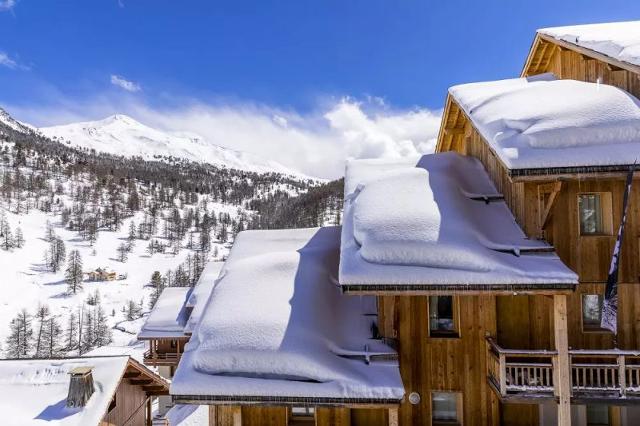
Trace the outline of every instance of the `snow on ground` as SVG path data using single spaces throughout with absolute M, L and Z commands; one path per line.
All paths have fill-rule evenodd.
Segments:
M 476 159 L 453 153 L 441 153 L 400 161 L 356 160 L 348 163 L 345 180 L 346 196 L 340 264 L 340 284 L 363 285 L 382 284 L 387 285 L 508 284 L 577 284 L 577 276 L 552 253 L 527 254 L 526 250 L 551 249 L 546 243 L 528 239 L 519 227 L 504 201 L 486 203 L 473 197 L 496 194 L 496 190 L 481 163 Z
M 539 29 L 538 32 L 585 48 L 593 50 L 617 60 L 630 63 L 636 65 L 640 65 L 640 21 L 630 21 L 626 22 L 618 22 L 558 27 Z
M 142 213 L 125 220 L 119 232 L 101 231 L 94 247 L 77 236 L 77 232 L 68 230 L 58 225 L 59 217 L 33 209 L 27 214 L 17 215 L 5 211 L 12 231 L 19 225 L 24 234 L 25 244 L 24 248 L 15 248 L 10 251 L 0 250 L 0 269 L 3 275 L 0 297 L 0 344 L 3 348 L 9 332 L 9 323 L 23 307 L 33 314 L 39 303 L 47 304 L 65 330 L 70 312 L 76 313 L 89 294 L 99 291 L 102 305 L 111 326 L 115 326 L 112 347 L 127 346 L 135 343 L 137 333 L 145 320 L 126 321 L 125 314 L 122 309 L 129 299 L 138 303 L 143 300 L 143 310 L 148 312 L 148 301 L 153 288 L 147 287 L 152 273 L 157 270 L 163 274 L 169 269 L 175 269 L 191 251 L 184 249 L 177 255 L 156 253 L 151 258 L 146 251 L 148 241 L 138 240 L 126 263 L 119 262 L 116 258 L 116 249 L 126 238 L 130 220 L 141 221 Z M 57 273 L 51 273 L 44 267 L 43 256 L 48 244 L 44 238 L 47 219 L 54 225 L 56 234 L 64 240 L 67 254 L 76 248 L 81 253 L 84 272 L 100 267 L 106 267 L 120 274 L 127 274 L 126 280 L 95 282 L 84 281 L 82 290 L 74 295 L 68 293 L 64 277 L 65 262 Z M 228 250 L 221 244 L 212 244 L 218 247 L 221 257 Z
M 201 163 L 204 162 L 215 165 L 261 173 L 266 172 L 276 172 L 304 178 L 309 178 L 274 161 L 263 159 L 256 155 L 223 147 L 210 142 L 195 134 L 186 133 L 180 134 L 170 134 L 149 127 L 127 116 L 119 114 L 97 121 L 76 123 L 51 127 L 41 128 L 40 131 L 48 137 L 71 141 L 73 146 L 117 155 L 132 156 L 138 156 L 150 160 L 173 156 L 173 157 Z
M 571 80 L 556 80 L 552 73 L 538 76 L 458 85 L 450 88 L 450 93 L 508 168 L 517 169 L 633 164 L 640 156 L 640 101 L 632 95 L 619 88 L 609 85 Z

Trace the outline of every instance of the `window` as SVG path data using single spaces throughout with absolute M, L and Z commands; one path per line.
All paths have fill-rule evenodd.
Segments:
M 452 296 L 431 296 L 429 299 L 429 333 L 431 337 L 458 337 L 456 316 L 455 301 Z
M 461 394 L 453 392 L 432 392 L 431 408 L 432 410 L 432 425 L 436 426 L 441 425 L 461 425 Z
M 605 405 L 587 405 L 586 410 L 587 426 L 605 426 L 610 424 L 609 413 L 609 407 Z
M 591 332 L 596 331 L 606 331 L 601 328 L 601 319 L 603 296 L 598 294 L 582 294 L 582 321 L 583 331 Z
M 301 406 L 292 406 L 290 414 L 291 419 L 298 420 L 302 420 L 307 421 L 305 420 L 313 421 L 315 413 L 315 407 Z
M 580 235 L 584 236 L 597 235 L 611 235 L 612 231 L 611 202 L 611 193 L 588 193 L 586 194 L 580 194 L 578 200 L 578 204 L 580 227 Z

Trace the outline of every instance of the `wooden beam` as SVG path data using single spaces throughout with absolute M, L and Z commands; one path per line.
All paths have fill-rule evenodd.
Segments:
M 148 385 L 154 382 L 154 380 L 149 378 L 144 378 L 146 379 L 131 379 L 129 380 L 132 385 Z
M 565 295 L 554 295 L 554 326 L 555 348 L 558 353 L 556 357 L 556 376 L 557 380 L 555 384 L 558 401 L 558 426 L 571 426 L 571 407 L 570 402 L 571 398 L 570 363 L 568 348 L 567 304 L 567 299 Z
M 562 181 L 558 181 L 553 184 L 552 189 L 541 216 L 540 225 L 541 231 L 544 230 L 550 219 L 552 214 L 553 207 L 555 203 L 556 199 L 562 188 Z M 538 195 L 543 197 L 544 193 Z
M 124 373 L 123 378 L 128 379 L 136 378 L 140 376 L 142 374 L 138 371 L 128 371 Z
M 145 422 L 146 426 L 152 426 L 152 420 L 153 422 L 152 415 L 152 411 L 151 398 L 148 397 L 146 401 L 145 414 L 146 417 Z
M 398 426 L 399 424 L 399 415 L 398 408 L 390 408 L 388 411 L 388 425 L 391 426 Z

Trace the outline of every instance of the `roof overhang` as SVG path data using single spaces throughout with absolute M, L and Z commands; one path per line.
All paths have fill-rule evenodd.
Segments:
M 538 69 L 540 65 L 546 61 L 554 54 L 556 49 L 566 49 L 608 64 L 612 70 L 619 69 L 623 69 L 631 72 L 640 75 L 640 66 L 621 61 L 590 49 L 562 40 L 560 40 L 546 34 L 536 33 L 535 37 L 521 73 L 521 77 L 525 77 L 543 72 Z
M 298 396 L 268 396 L 264 395 L 248 396 L 218 395 L 172 395 L 173 404 L 219 405 L 238 405 L 245 406 L 250 405 L 273 406 L 296 406 L 305 405 L 335 407 L 366 408 L 372 409 L 379 408 L 396 408 L 403 400 L 391 399 L 349 398 L 302 397 Z
M 392 284 L 387 285 L 383 284 L 344 284 L 340 286 L 345 294 L 356 295 L 372 295 L 405 296 L 409 295 L 416 296 L 445 295 L 459 294 L 462 295 L 508 295 L 521 294 L 540 295 L 569 294 L 575 291 L 577 287 L 578 283 L 559 283 L 555 284 L 544 284 L 544 286 L 527 284 L 415 284 L 404 285 Z

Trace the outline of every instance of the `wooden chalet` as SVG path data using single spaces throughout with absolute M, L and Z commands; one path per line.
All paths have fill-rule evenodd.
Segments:
M 110 271 L 105 268 L 98 268 L 92 271 L 86 273 L 90 281 L 113 281 L 117 279 L 117 275 L 115 271 Z
M 619 222 L 627 172 L 640 152 L 640 141 L 620 139 L 636 133 L 638 101 L 625 93 L 640 96 L 640 61 L 624 50 L 634 38 L 640 46 L 640 22 L 538 30 L 521 77 L 511 80 L 456 86 L 449 90 L 435 154 L 412 160 L 350 162 L 345 177 L 345 207 L 342 228 L 239 233 L 216 287 L 198 320 L 197 331 L 181 358 L 170 390 L 175 403 L 210 405 L 210 425 L 285 425 L 289 424 L 352 425 L 634 425 L 640 412 L 640 181 L 633 184 L 620 266 L 618 337 L 599 327 L 603 295 Z M 570 116 L 584 105 L 607 122 L 599 128 L 600 118 L 580 122 L 586 115 Z M 370 333 L 339 334 L 367 318 Z M 338 287 L 342 298 L 331 292 Z
M 161 377 L 128 356 L 93 356 L 88 357 L 53 359 L 30 359 L 0 360 L 0 408 L 3 412 L 3 424 L 19 425 L 34 424 L 121 426 L 152 426 L 152 400 L 162 395 L 168 395 L 169 383 Z
M 628 169 L 640 153 L 630 148 L 626 160 L 608 164 L 589 164 L 515 169 L 508 166 L 451 92 L 447 98 L 436 152 L 452 151 L 476 158 L 483 164 L 524 232 L 532 239 L 542 239 L 551 244 L 562 261 L 578 274 L 580 282 L 575 291 L 554 293 L 548 296 L 522 295 L 500 295 L 489 298 L 491 308 L 480 312 L 478 318 L 486 335 L 486 361 L 458 366 L 454 371 L 473 370 L 485 362 L 487 381 L 474 390 L 461 383 L 437 384 L 464 393 L 465 424 L 579 424 L 636 425 L 640 401 L 640 331 L 638 319 L 640 291 L 637 286 L 640 273 L 639 237 L 640 233 L 640 182 L 635 180 L 631 196 L 620 269 L 619 302 L 617 348 L 612 334 L 600 328 L 599 314 L 619 223 L 621 222 L 624 181 Z M 527 78 L 550 72 L 557 78 L 613 86 L 640 97 L 640 64 L 625 61 L 598 47 L 620 30 L 619 25 L 627 26 L 626 35 L 640 42 L 640 22 L 540 30 L 536 35 L 521 76 Z M 598 201 L 599 222 L 595 230 L 584 229 L 581 218 L 586 200 Z M 473 299 L 457 296 L 460 310 L 472 309 Z M 444 351 L 453 351 L 460 356 L 458 351 L 446 345 Z

